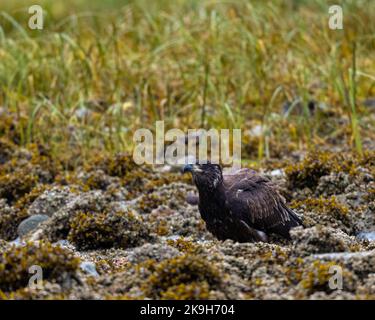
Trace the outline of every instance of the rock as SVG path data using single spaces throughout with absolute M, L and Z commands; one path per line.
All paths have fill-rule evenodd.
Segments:
M 51 216 L 61 208 L 74 199 L 77 195 L 71 192 L 69 187 L 55 187 L 50 190 L 46 191 L 37 198 L 31 205 L 28 210 L 28 215 L 44 215 Z
M 375 108 L 375 98 L 373 97 L 371 97 L 363 101 L 363 105 L 369 108 Z
M 375 231 L 372 231 L 368 232 L 359 232 L 356 237 L 361 240 L 375 241 Z
M 37 231 L 42 231 L 33 237 L 33 240 L 38 240 L 41 238 L 46 238 L 54 242 L 66 238 L 70 229 L 70 219 L 74 217 L 79 212 L 102 212 L 108 204 L 105 197 L 101 191 L 90 191 L 85 193 L 77 194 L 68 202 L 64 205 L 62 205 L 60 209 L 52 215 L 51 219 L 44 224 L 42 229 Z
M 188 192 L 188 194 L 186 196 L 186 202 L 191 205 L 198 205 L 199 201 L 199 196 L 196 194 L 192 192 Z
M 291 230 L 291 236 L 295 244 L 294 250 L 299 253 L 297 254 L 307 255 L 315 253 L 343 252 L 350 250 L 351 245 L 355 244 L 354 237 L 350 237 L 342 231 L 329 227 L 316 226 L 304 229 L 301 227 L 295 228 Z
M 326 176 L 322 176 L 319 180 L 318 185 L 315 191 L 316 195 L 329 196 L 337 194 L 343 193 L 348 186 L 349 186 L 351 182 L 351 178 L 349 174 L 342 172 L 338 172 L 340 173 L 330 173 L 332 174 Z
M 255 137 L 261 137 L 264 131 L 264 129 L 262 125 L 257 125 L 255 126 L 248 131 L 248 134 Z
M 318 260 L 331 264 L 336 263 L 356 276 L 357 278 L 355 285 L 357 288 L 360 284 L 368 282 L 367 281 L 368 276 L 374 274 L 375 270 L 375 250 L 367 250 L 369 251 L 353 252 L 336 252 L 325 254 L 312 255 L 308 260 L 312 262 Z M 348 280 L 347 278 L 344 279 Z
M 273 177 L 283 177 L 285 175 L 283 170 L 281 169 L 274 169 L 276 170 L 272 170 L 269 174 Z
M 24 245 L 24 242 L 19 238 L 21 237 L 17 237 L 16 239 L 10 242 L 10 244 L 16 246 L 20 246 Z
M 88 274 L 89 275 L 94 277 L 98 277 L 99 275 L 96 269 L 96 267 L 95 263 L 87 261 L 83 261 L 85 262 L 81 262 L 80 265 L 81 270 Z
M 63 247 L 70 248 L 74 248 L 74 247 L 68 240 L 62 239 L 63 240 L 59 240 L 53 244 L 56 245 Z
M 326 260 L 330 261 L 335 260 L 335 261 L 339 260 L 342 261 L 354 259 L 364 259 L 375 256 L 375 250 L 370 250 L 372 251 L 351 252 L 337 252 L 322 254 L 318 254 L 312 255 L 312 258 L 322 260 Z
M 33 230 L 35 230 L 38 226 L 40 224 L 45 221 L 49 219 L 48 215 L 39 214 L 37 215 L 33 215 L 26 219 L 21 222 L 17 229 L 17 232 L 18 236 L 22 238 L 24 236 Z
M 152 259 L 158 262 L 167 259 L 173 258 L 181 254 L 177 249 L 165 244 L 145 244 L 145 245 L 138 247 L 131 251 L 130 251 L 128 257 L 127 255 L 127 260 L 132 263 L 139 263 L 147 260 Z

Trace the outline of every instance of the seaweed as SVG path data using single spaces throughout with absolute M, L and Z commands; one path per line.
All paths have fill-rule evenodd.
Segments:
M 107 213 L 94 213 L 79 212 L 70 220 L 70 230 L 68 236 L 68 240 L 75 244 L 79 250 L 85 250 L 116 247 L 125 248 L 134 247 L 142 244 L 147 241 L 151 241 L 152 237 L 149 230 L 140 217 L 133 211 L 123 211 L 125 212 Z
M 146 295 L 155 298 L 166 297 L 171 298 L 171 294 L 174 293 L 175 299 L 179 290 L 184 291 L 184 295 L 190 292 L 189 298 L 193 298 L 195 292 L 191 289 L 198 283 L 206 283 L 210 289 L 220 287 L 222 280 L 222 275 L 214 266 L 201 256 L 190 254 L 187 254 L 177 257 L 165 260 L 154 266 L 154 270 L 144 284 L 143 289 Z
M 43 273 L 43 280 L 46 280 L 61 283 L 70 276 L 73 276 L 79 266 L 79 259 L 75 257 L 71 252 L 59 246 L 54 246 L 48 242 L 41 242 L 39 243 L 28 243 L 23 246 L 12 246 L 0 255 L 0 290 L 7 292 L 16 290 L 27 286 L 31 276 L 29 272 L 29 268 L 34 265 L 40 266 Z

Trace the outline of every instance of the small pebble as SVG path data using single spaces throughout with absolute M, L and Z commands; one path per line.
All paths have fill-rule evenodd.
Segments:
M 361 240 L 375 241 L 375 231 L 371 231 L 369 232 L 361 232 L 357 234 L 357 238 Z
M 85 261 L 80 264 L 80 269 L 89 275 L 95 277 L 99 276 L 98 272 L 97 272 L 95 263 L 87 261 Z

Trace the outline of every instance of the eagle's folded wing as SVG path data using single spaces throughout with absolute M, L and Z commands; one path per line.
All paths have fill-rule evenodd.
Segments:
M 226 196 L 228 204 L 232 212 L 236 214 L 239 218 L 251 226 L 257 229 L 279 233 L 288 237 L 290 227 L 301 225 L 301 221 L 291 209 L 287 208 L 283 199 L 272 185 L 269 180 L 257 175 L 241 175 L 241 179 L 231 183 L 226 190 Z

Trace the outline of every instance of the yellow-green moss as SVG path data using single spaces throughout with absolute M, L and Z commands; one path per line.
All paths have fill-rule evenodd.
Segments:
M 22 128 L 26 127 L 26 123 L 30 120 L 26 118 L 26 117 L 19 114 L 12 114 L 7 112 L 3 112 L 1 113 L 0 114 L 0 136 L 4 136 L 8 138 L 12 143 L 19 144 L 21 141 L 21 132 Z
M 157 194 L 153 193 L 149 194 L 144 194 L 141 198 L 138 203 L 138 206 L 141 211 L 146 213 L 150 213 L 152 210 L 157 208 L 164 203 L 165 199 L 164 199 Z
M 356 159 L 349 157 L 345 157 L 340 154 L 336 154 L 325 152 L 314 152 L 307 155 L 304 160 L 298 163 L 287 166 L 285 169 L 290 188 L 295 189 L 308 187 L 313 189 L 317 186 L 319 179 L 323 176 L 328 175 L 332 172 L 345 172 L 354 175 L 357 171 L 357 166 Z
M 4 164 L 5 163 L 9 160 L 10 160 L 12 156 L 15 151 L 16 147 L 14 144 L 7 140 L 3 138 L 0 138 L 0 165 Z
M 331 196 L 330 198 L 322 198 L 324 197 L 316 198 L 308 198 L 304 200 L 295 200 L 291 202 L 290 207 L 293 209 L 298 209 L 303 208 L 309 211 L 313 211 L 319 213 L 329 214 L 339 218 L 347 215 L 349 211 L 347 207 L 343 205 L 338 202 L 335 196 Z
M 142 219 L 138 217 L 131 211 L 125 211 L 127 212 L 107 213 L 94 213 L 78 212 L 70 222 L 70 230 L 68 235 L 68 239 L 77 246 L 78 249 L 88 250 L 89 249 L 120 247 L 125 248 L 137 246 L 151 239 L 147 226 L 143 223 Z
M 0 165 L 0 198 L 5 198 L 9 203 L 13 203 L 28 193 L 39 183 L 52 183 L 56 174 L 59 170 L 59 166 L 54 162 L 42 147 L 35 145 L 28 145 L 28 152 L 24 149 L 17 149 L 9 160 L 2 165 Z
M 165 220 L 157 220 L 156 223 L 155 231 L 157 235 L 162 236 L 166 236 L 170 234 L 170 230 L 171 231 L 167 221 Z
M 202 300 L 209 299 L 210 295 L 210 287 L 206 280 L 201 282 L 194 282 L 186 284 L 181 284 L 169 287 L 168 289 L 160 294 L 160 299 L 165 300 Z
M 85 166 L 85 171 L 91 171 L 100 169 L 104 171 L 107 175 L 120 177 L 124 177 L 128 173 L 132 171 L 138 167 L 134 161 L 132 155 L 126 154 L 118 154 L 114 156 L 96 156 L 90 163 Z
M 183 239 L 184 238 L 179 238 L 175 240 L 168 239 L 170 240 L 167 240 L 168 245 L 169 245 L 175 248 L 184 253 L 197 253 L 200 247 L 199 246 L 199 245 L 191 241 Z
M 8 202 L 12 202 L 18 199 L 31 191 L 35 187 L 38 182 L 38 178 L 35 174 L 31 173 L 27 170 L 21 170 L 15 172 L 11 174 L 7 174 L 0 176 L 0 198 L 4 198 L 8 200 Z
M 221 285 L 222 276 L 216 268 L 204 258 L 198 255 L 185 254 L 177 257 L 165 260 L 154 266 L 154 270 L 147 280 L 145 282 L 143 288 L 147 296 L 155 298 L 163 297 L 163 295 L 170 295 L 178 289 L 191 291 L 194 283 L 199 283 L 206 282 L 210 288 Z M 181 285 L 193 285 L 189 287 L 181 287 Z
M 312 265 L 303 273 L 302 278 L 304 278 L 300 281 L 300 285 L 305 289 L 311 292 L 318 291 L 330 291 L 329 286 L 329 280 L 332 278 L 333 274 L 330 269 L 337 266 L 337 262 L 333 261 L 326 262 L 318 261 L 314 261 Z
M 41 267 L 43 272 L 43 279 L 50 281 L 60 281 L 68 274 L 73 274 L 79 266 L 79 259 L 73 256 L 71 252 L 59 246 L 54 246 L 50 243 L 46 242 L 41 242 L 38 244 L 28 243 L 24 246 L 13 246 L 0 255 L 0 290 L 7 292 L 16 290 L 27 286 L 30 278 L 29 268 L 34 265 L 37 265 Z

